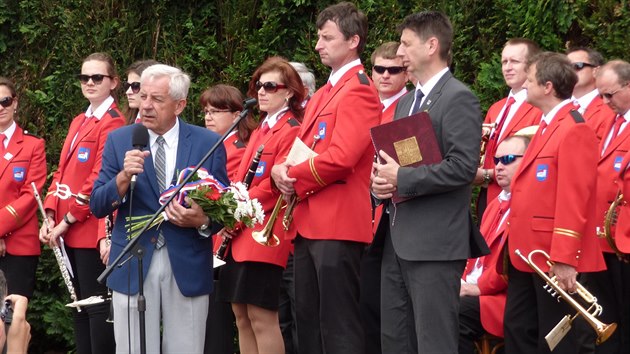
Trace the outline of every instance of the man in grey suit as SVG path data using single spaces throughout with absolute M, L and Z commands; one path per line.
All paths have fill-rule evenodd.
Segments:
M 398 204 L 388 203 L 389 218 L 381 218 L 389 224 L 385 229 L 385 242 L 381 275 L 382 353 L 457 353 L 460 279 L 467 259 L 488 252 L 487 246 L 473 224 L 470 212 L 471 184 L 478 166 L 481 130 L 481 114 L 478 100 L 471 91 L 449 72 L 448 65 L 453 37 L 452 25 L 446 15 L 431 10 L 407 16 L 398 28 L 402 33 L 398 54 L 409 72 L 419 79 L 416 89 L 402 97 L 395 112 L 395 120 L 422 110 L 429 113 L 443 159 L 440 163 L 415 167 L 401 167 L 383 152 L 379 152 L 382 163 L 374 163 L 371 190 L 378 199 L 387 200 L 395 190 L 400 196 L 414 198 Z

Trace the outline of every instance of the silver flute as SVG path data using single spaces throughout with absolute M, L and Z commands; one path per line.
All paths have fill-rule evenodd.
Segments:
M 60 249 L 57 245 L 53 245 L 52 249 L 63 279 L 66 286 L 70 294 L 71 300 L 76 303 L 77 299 L 75 290 L 71 280 L 71 277 L 65 264 L 62 253 Z M 45 210 L 40 196 L 37 188 L 34 182 L 31 182 L 31 184 L 38 207 L 42 215 L 44 224 L 46 225 L 47 230 L 51 230 Z M 81 308 L 77 306 L 77 311 L 81 312 Z

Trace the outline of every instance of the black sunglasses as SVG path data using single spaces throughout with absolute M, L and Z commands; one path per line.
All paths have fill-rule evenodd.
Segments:
M 613 92 L 609 93 L 600 93 L 600 97 L 603 98 L 607 99 L 609 102 L 612 98 L 612 97 L 623 89 L 629 84 L 627 83 L 623 85 L 618 89 Z
M 89 75 L 80 74 L 76 76 L 82 84 L 87 84 L 91 78 L 94 84 L 98 85 L 102 83 L 102 82 L 105 77 L 110 78 L 112 77 L 108 75 L 99 74 Z
M 396 75 L 406 71 L 406 67 L 400 66 L 393 66 L 389 67 L 377 65 L 375 65 L 374 67 L 373 65 L 373 70 L 379 74 L 384 74 L 385 71 L 388 71 L 390 75 Z
M 0 100 L 0 106 L 6 108 L 10 107 L 13 103 L 15 98 L 8 96 L 1 99 Z
M 136 94 L 140 91 L 141 82 L 132 82 L 130 83 L 125 81 L 122 85 L 123 87 L 123 91 L 126 92 L 131 87 L 133 93 Z
M 589 63 L 583 62 L 574 62 L 576 63 L 572 63 L 572 65 L 575 71 L 579 71 L 586 67 L 597 67 L 594 65 Z
M 255 84 L 255 88 L 257 92 L 258 91 L 262 88 L 264 88 L 266 92 L 271 93 L 275 93 L 279 89 L 286 88 L 287 86 L 283 84 L 279 84 L 275 82 L 271 81 L 265 82 L 263 83 L 259 81 L 258 80 Z
M 506 166 L 515 162 L 517 158 L 521 157 L 524 155 L 519 155 L 510 154 L 502 156 L 493 158 L 494 160 L 495 165 L 498 165 L 499 162 Z

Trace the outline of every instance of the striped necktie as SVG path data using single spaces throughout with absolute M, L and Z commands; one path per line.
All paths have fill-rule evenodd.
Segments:
M 165 151 L 164 147 L 165 139 L 161 135 L 157 137 L 156 141 L 158 145 L 154 161 L 155 168 L 157 181 L 161 191 L 165 190 L 167 186 L 166 177 L 166 170 Z M 165 240 L 161 230 L 160 229 L 158 238 L 154 248 L 159 249 L 163 247 L 165 243 Z

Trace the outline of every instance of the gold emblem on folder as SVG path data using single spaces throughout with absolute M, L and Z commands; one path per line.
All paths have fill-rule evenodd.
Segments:
M 407 166 L 423 160 L 422 156 L 417 142 L 416 137 L 411 137 L 406 139 L 398 141 L 393 143 L 400 165 L 401 166 Z

